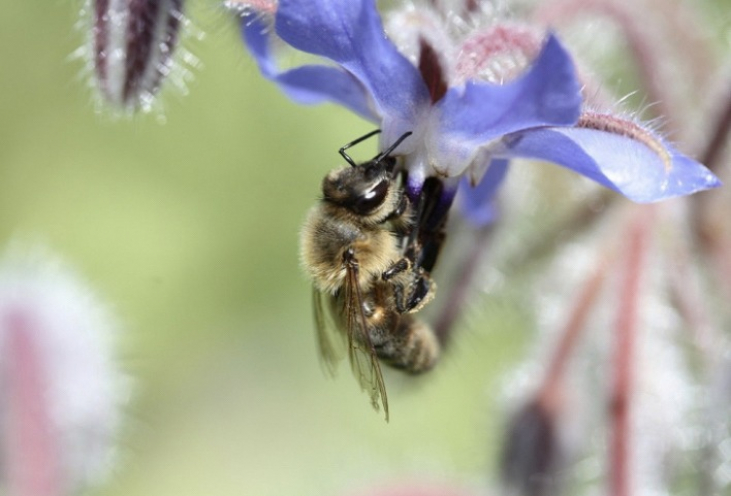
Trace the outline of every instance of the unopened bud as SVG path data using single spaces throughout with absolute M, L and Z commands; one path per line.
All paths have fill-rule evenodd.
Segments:
M 74 493 L 105 475 L 110 467 L 119 421 L 121 401 L 125 394 L 125 380 L 118 370 L 112 354 L 114 323 L 107 311 L 75 276 L 52 261 L 44 254 L 29 256 L 24 253 L 7 257 L 0 262 L 0 457 L 0 493 L 27 496 L 58 496 Z
M 519 496 L 548 496 L 560 493 L 561 486 L 560 469 L 563 465 L 564 457 L 555 417 L 552 411 L 539 401 L 531 401 L 515 414 L 508 428 L 503 448 L 501 464 L 502 480 L 508 494 Z
M 103 98 L 110 103 L 127 110 L 150 109 L 160 85 L 171 69 L 172 55 L 178 41 L 182 15 L 183 0 L 93 0 L 92 32 L 93 62 L 98 88 Z
M 401 481 L 383 485 L 363 491 L 357 492 L 357 496 L 474 496 L 474 492 L 462 487 L 457 484 L 431 480 L 427 480 L 415 481 Z

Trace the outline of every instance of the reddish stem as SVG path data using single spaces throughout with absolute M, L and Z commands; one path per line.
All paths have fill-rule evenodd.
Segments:
M 726 100 L 721 103 L 722 112 L 718 114 L 717 120 L 713 129 L 713 133 L 701 156 L 701 162 L 712 170 L 717 171 L 720 165 L 720 159 L 729 137 L 731 133 L 731 87 L 725 96 Z
M 4 374 L 7 379 L 6 441 L 4 457 L 7 463 L 8 494 L 14 496 L 57 496 L 62 495 L 57 448 L 53 433 L 54 427 L 49 414 L 47 392 L 43 362 L 28 321 L 22 313 L 13 313 L 6 316 L 6 336 L 4 364 Z
M 718 226 L 717 214 L 711 210 L 715 204 L 714 199 L 724 192 L 717 192 L 695 195 L 693 196 L 692 213 L 693 217 L 694 233 L 700 248 L 718 261 L 723 261 L 718 257 L 719 249 L 722 254 L 728 243 L 719 234 L 725 231 Z M 722 96 L 723 100 L 715 105 L 721 111 L 714 116 L 715 123 L 711 129 L 710 139 L 697 148 L 702 150 L 699 160 L 718 175 L 724 164 L 723 158 L 728 155 L 727 149 L 731 132 L 731 81 L 727 80 L 728 93 Z
M 609 477 L 610 495 L 615 496 L 629 496 L 631 476 L 629 458 L 630 430 L 630 411 L 633 383 L 635 343 L 638 319 L 638 304 L 640 296 L 640 283 L 647 245 L 647 238 L 651 212 L 650 207 L 644 207 L 630 225 L 628 235 L 626 267 L 621 286 L 621 294 L 619 298 L 619 310 L 615 328 L 614 373 L 610 407 L 610 418 L 611 428 Z

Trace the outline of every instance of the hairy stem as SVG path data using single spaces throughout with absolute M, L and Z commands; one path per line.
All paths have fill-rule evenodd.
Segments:
M 717 120 L 710 138 L 701 155 L 701 160 L 703 164 L 710 169 L 716 171 L 721 166 L 720 159 L 728 141 L 729 136 L 731 133 L 731 90 L 729 90 L 725 101 L 721 102 L 722 111 L 718 115 Z
M 697 245 L 715 263 L 721 262 L 720 269 L 724 272 L 729 262 L 724 262 L 723 252 L 729 243 L 724 239 L 725 229 L 719 227 L 719 215 L 711 209 L 718 203 L 719 195 L 728 194 L 723 190 L 694 195 L 691 200 L 691 211 L 693 231 Z M 706 142 L 696 148 L 701 150 L 700 159 L 703 164 L 718 174 L 723 164 L 723 158 L 728 156 L 728 146 L 731 135 L 731 90 L 723 96 L 723 101 L 715 104 L 715 108 L 720 108 L 720 112 L 716 114 L 714 124 L 710 130 L 710 136 Z
M 629 451 L 631 435 L 631 399 L 633 390 L 635 343 L 638 320 L 638 307 L 640 296 L 640 283 L 647 249 L 651 207 L 639 207 L 635 210 L 643 209 L 631 222 L 628 232 L 626 265 L 620 287 L 619 305 L 615 331 L 615 344 L 613 362 L 613 381 L 610 404 L 610 417 L 611 429 L 609 479 L 610 495 L 615 496 L 629 496 L 631 483 Z

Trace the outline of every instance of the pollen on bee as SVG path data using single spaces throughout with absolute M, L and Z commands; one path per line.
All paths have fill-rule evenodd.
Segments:
M 658 156 L 662 160 L 666 174 L 670 172 L 672 168 L 672 158 L 669 152 L 657 136 L 648 130 L 631 121 L 612 115 L 594 112 L 584 112 L 580 117 L 576 127 L 598 130 L 625 137 L 638 141 L 646 146 Z

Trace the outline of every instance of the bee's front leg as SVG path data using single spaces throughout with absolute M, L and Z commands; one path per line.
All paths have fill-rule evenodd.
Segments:
M 399 202 L 391 213 L 386 217 L 385 222 L 392 221 L 400 220 L 404 215 L 409 208 L 410 202 L 406 194 L 404 193 L 399 197 Z

